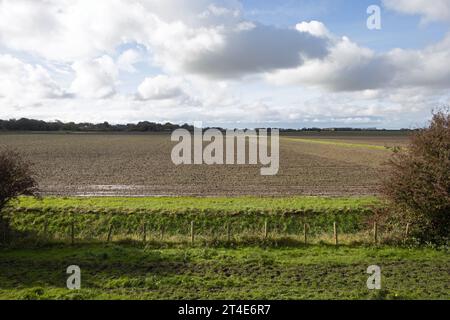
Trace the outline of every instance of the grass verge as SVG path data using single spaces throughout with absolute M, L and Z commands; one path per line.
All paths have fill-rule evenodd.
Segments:
M 157 240 L 173 242 L 186 242 L 190 235 L 192 222 L 196 239 L 214 243 L 226 239 L 244 242 L 259 242 L 263 236 L 270 239 L 293 238 L 301 239 L 306 224 L 309 238 L 316 237 L 325 237 L 333 232 L 333 223 L 337 222 L 339 234 L 365 233 L 370 226 L 367 222 L 372 214 L 372 207 L 381 203 L 375 198 L 325 198 L 313 197 L 267 198 L 246 197 L 236 198 L 62 198 L 52 197 L 39 200 L 32 198 L 21 198 L 18 202 L 3 213 L 13 230 L 33 241 L 39 239 L 67 240 L 72 234 L 72 226 L 76 240 L 103 241 L 108 238 L 119 240 L 136 240 L 145 238 L 149 240 Z
M 376 197 L 312 197 L 300 196 L 298 197 L 46 197 L 39 199 L 31 197 L 21 197 L 18 202 L 14 203 L 14 207 L 35 209 L 58 208 L 118 209 L 130 210 L 139 209 L 180 211 L 191 210 L 212 210 L 231 213 L 240 211 L 253 210 L 297 210 L 308 209 L 317 211 L 331 209 L 356 209 L 379 203 Z
M 326 145 L 333 145 L 342 147 L 359 148 L 378 150 L 391 151 L 389 147 L 368 144 L 358 143 L 349 143 L 330 140 L 316 139 L 294 138 L 283 138 L 290 141 L 319 144 Z

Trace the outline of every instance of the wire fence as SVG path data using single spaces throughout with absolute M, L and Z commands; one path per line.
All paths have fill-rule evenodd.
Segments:
M 252 224 L 237 222 L 235 218 L 228 221 L 222 219 L 222 224 L 208 224 L 203 221 L 192 220 L 183 224 L 179 221 L 165 224 L 160 222 L 156 224 L 148 221 L 152 219 L 141 219 L 140 223 L 114 220 L 114 218 L 106 219 L 98 219 L 94 222 L 72 219 L 59 220 L 55 217 L 41 217 L 41 219 L 35 219 L 26 223 L 27 219 L 16 221 L 12 223 L 2 223 L 0 230 L 0 243 L 6 244 L 12 241 L 37 241 L 41 243 L 61 242 L 73 245 L 80 243 L 92 242 L 109 243 L 127 241 L 131 241 L 139 243 L 180 243 L 194 245 L 217 243 L 223 244 L 232 243 L 268 243 L 273 242 L 305 245 L 318 243 L 335 245 L 356 243 L 367 244 L 380 244 L 391 241 L 406 241 L 410 238 L 411 224 L 394 228 L 374 222 L 369 224 L 365 222 L 356 227 L 354 222 L 345 221 L 341 224 L 337 221 L 317 224 L 317 220 L 313 221 L 313 227 L 304 217 L 298 221 L 288 223 L 275 220 L 263 219 L 254 220 Z

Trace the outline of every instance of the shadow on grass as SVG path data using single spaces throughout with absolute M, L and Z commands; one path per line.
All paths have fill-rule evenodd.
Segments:
M 64 244 L 47 244 L 43 247 L 23 249 L 4 249 L 0 251 L 0 297 L 23 299 L 93 299 L 111 298 L 130 299 L 206 299 L 210 298 L 225 299 L 310 299 L 315 298 L 378 299 L 448 297 L 448 291 L 445 287 L 448 271 L 448 260 L 430 257 L 421 259 L 422 251 L 410 253 L 391 251 L 365 250 L 359 247 L 349 251 L 350 246 L 340 246 L 317 244 L 298 247 L 298 250 L 278 250 L 268 238 L 266 243 L 262 243 L 258 246 L 246 246 L 229 243 L 225 246 L 205 247 L 199 242 L 194 245 L 182 245 L 175 249 L 167 248 L 164 244 L 127 241 L 111 244 L 78 244 L 71 246 Z M 366 287 L 368 265 L 382 262 L 385 291 L 370 293 Z M 75 292 L 66 289 L 66 268 L 71 265 L 77 265 L 81 268 L 82 290 Z
M 49 287 L 65 289 L 67 277 L 66 270 L 69 265 L 78 265 L 82 271 L 83 286 L 93 289 L 139 287 L 152 287 L 146 279 L 150 276 L 155 277 L 167 277 L 189 273 L 202 273 L 209 270 L 209 263 L 199 264 L 193 262 L 189 251 L 194 248 L 203 253 L 202 259 L 214 259 L 211 249 L 219 248 L 239 250 L 244 247 L 257 247 L 265 249 L 284 247 L 311 248 L 315 247 L 339 249 L 341 246 L 319 244 L 311 245 L 306 245 L 290 239 L 278 240 L 267 239 L 263 241 L 247 241 L 245 245 L 240 242 L 218 241 L 212 244 L 199 242 L 192 245 L 188 243 L 170 244 L 150 241 L 144 244 L 138 241 L 126 240 L 110 244 L 92 243 L 80 243 L 72 246 L 65 243 L 51 243 L 47 242 L 28 244 L 27 248 L 19 247 L 2 250 L 0 254 L 0 289 L 14 289 L 40 287 Z M 236 275 L 245 272 L 242 267 L 250 267 L 275 269 L 275 262 L 263 256 L 255 260 L 247 259 L 247 266 L 234 266 L 234 261 L 226 261 L 226 268 L 230 267 Z M 162 255 L 163 249 L 177 248 L 171 253 Z
M 158 251 L 143 250 L 130 244 L 126 245 L 79 245 L 69 246 L 62 244 L 48 244 L 38 249 L 5 249 L 0 256 L 0 289 L 12 289 L 36 287 L 43 287 L 66 288 L 66 281 L 69 276 L 66 272 L 68 266 L 77 265 L 82 269 L 82 277 L 84 286 L 94 289 L 104 287 L 103 279 L 133 279 L 144 278 L 150 274 L 157 276 L 166 276 L 185 272 L 189 262 L 188 258 L 181 255 L 174 255 L 163 259 Z M 130 283 L 134 287 L 137 283 Z

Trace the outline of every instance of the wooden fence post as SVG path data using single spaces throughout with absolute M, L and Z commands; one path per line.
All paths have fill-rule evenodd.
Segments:
M 377 244 L 378 242 L 378 227 L 377 222 L 374 222 L 373 233 L 374 239 L 374 243 Z
M 336 247 L 338 244 L 338 237 L 337 222 L 334 222 L 333 226 L 334 232 L 334 240 Z
M 73 246 L 75 242 L 75 232 L 74 221 L 72 221 L 71 224 L 71 245 Z
M 43 231 L 43 235 L 44 239 L 48 239 L 48 221 L 46 220 L 45 219 Z
M 165 230 L 163 225 L 161 225 L 160 230 L 160 238 L 162 242 L 164 239 Z
M 407 240 L 409 236 L 410 227 L 410 223 L 407 223 L 405 233 L 405 240 Z
M 9 230 L 8 223 L 7 221 L 3 221 L 2 225 L 3 233 L 3 243 L 6 245 L 11 239 L 10 240 L 10 235 Z
M 108 232 L 107 238 L 107 242 L 108 244 L 111 240 L 111 238 L 113 230 L 113 224 L 111 224 Z
M 264 239 L 267 239 L 268 237 L 268 220 L 266 219 L 264 223 Z
M 307 231 L 308 227 L 306 223 L 304 225 L 304 231 L 303 229 L 304 233 L 304 243 L 306 246 L 308 238 L 307 237 L 307 233 L 308 229 Z
M 2 241 L 4 245 L 5 243 L 5 246 L 7 241 L 6 236 L 6 223 L 4 220 L 1 224 L 2 234 Z
M 191 244 L 194 244 L 195 238 L 195 232 L 194 225 L 194 221 L 191 221 Z
M 143 242 L 145 243 L 147 239 L 147 231 L 146 224 L 144 221 L 143 228 Z

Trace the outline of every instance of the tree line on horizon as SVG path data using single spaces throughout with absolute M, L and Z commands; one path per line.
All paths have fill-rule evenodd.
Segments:
M 31 131 L 46 132 L 62 131 L 85 132 L 169 132 L 181 128 L 189 130 L 194 130 L 194 127 L 188 124 L 180 125 L 168 123 L 163 124 L 145 121 L 135 124 L 131 123 L 127 124 L 111 124 L 107 122 L 99 123 L 82 122 L 82 123 L 55 121 L 47 122 L 47 121 L 22 118 L 20 119 L 0 120 L 0 131 Z
M 168 122 L 164 124 L 146 121 L 142 121 L 137 123 L 119 124 L 111 124 L 107 122 L 97 123 L 82 122 L 82 123 L 55 121 L 47 121 L 24 118 L 18 119 L 0 120 L 0 131 L 25 131 L 48 132 L 66 131 L 67 132 L 171 132 L 177 129 L 185 129 L 189 131 L 194 131 L 194 126 L 187 124 L 180 125 L 174 124 Z M 386 129 L 366 128 L 353 128 L 349 127 L 341 128 L 329 128 L 325 129 L 312 127 L 314 128 L 290 129 L 280 129 L 281 132 L 326 131 L 387 131 Z M 217 127 L 220 131 L 226 131 L 223 128 Z M 401 129 L 401 131 L 408 131 L 411 129 Z

